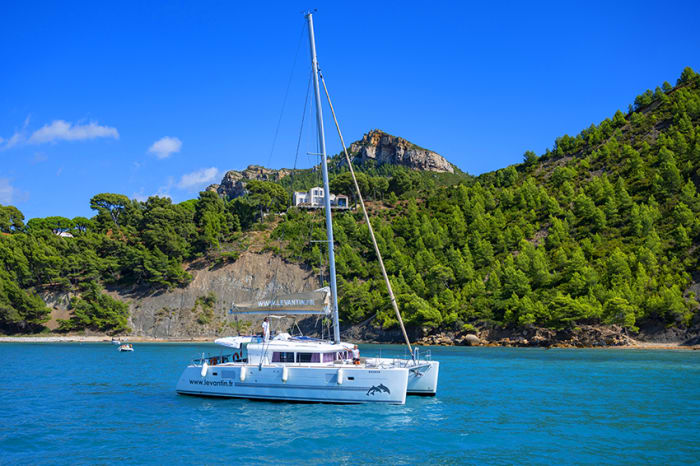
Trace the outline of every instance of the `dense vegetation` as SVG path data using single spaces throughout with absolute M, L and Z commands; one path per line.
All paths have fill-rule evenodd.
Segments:
M 540 156 L 526 151 L 523 163 L 444 187 L 398 184 L 395 176 L 390 180 L 391 192 L 399 197 L 383 202 L 388 209 L 375 209 L 374 225 L 403 311 L 411 324 L 429 327 L 459 327 L 479 319 L 503 324 L 560 327 L 582 323 L 614 323 L 633 329 L 643 319 L 661 320 L 672 325 L 688 325 L 698 305 L 692 295 L 685 293 L 697 268 L 700 200 L 696 188 L 700 173 L 700 77 L 686 68 L 674 89 L 668 84 L 639 96 L 627 115 L 620 112 L 574 137 L 565 135 L 557 139 L 553 149 Z M 385 327 L 396 323 L 387 303 L 367 233 L 359 212 L 335 216 L 335 229 L 342 315 L 347 322 L 359 322 L 375 314 Z M 287 240 L 286 252 L 318 266 L 322 254 L 307 241 L 313 217 L 290 210 L 276 237 Z M 430 174 L 415 174 L 417 180 Z
M 458 329 L 480 320 L 516 326 L 533 324 L 558 328 L 584 323 L 618 324 L 633 330 L 644 320 L 662 321 L 670 325 L 688 325 L 699 305 L 687 291 L 698 268 L 700 153 L 700 77 L 687 67 L 676 84 L 643 93 L 629 109 L 586 129 L 574 137 L 563 135 L 541 157 L 529 151 L 524 154 L 523 163 L 474 178 L 463 173 L 443 174 L 413 171 L 402 167 L 365 165 L 359 174 L 361 187 L 371 201 L 373 223 L 403 312 L 411 326 Z M 186 285 L 191 280 L 182 263 L 199 258 L 212 262 L 236 259 L 252 230 L 273 230 L 267 248 L 291 259 L 320 267 L 323 259 L 320 243 L 308 240 L 323 238 L 322 215 L 288 208 L 291 191 L 319 184 L 317 171 L 300 170 L 276 183 L 249 181 L 247 195 L 227 202 L 211 192 L 201 192 L 199 198 L 174 205 L 168 198 L 152 197 L 142 203 L 117 194 L 98 194 L 89 201 L 96 214 L 92 219 L 52 217 L 27 221 L 14 206 L 0 207 L 0 331 L 28 333 L 42 330 L 49 311 L 39 295 L 49 289 L 75 292 L 72 318 L 61 323 L 61 330 L 123 331 L 126 325 L 126 307 L 106 294 L 102 287 L 123 286 L 164 289 Z M 376 315 L 375 322 L 386 327 L 395 325 L 360 212 L 346 212 L 334 216 L 341 317 L 348 324 Z M 339 156 L 331 164 L 332 191 L 352 193 L 350 177 Z M 73 239 L 56 235 L 69 232 Z M 286 211 L 285 216 L 266 215 Z

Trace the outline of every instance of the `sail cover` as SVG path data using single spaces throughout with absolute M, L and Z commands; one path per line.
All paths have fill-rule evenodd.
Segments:
M 262 314 L 266 315 L 270 314 L 295 315 L 325 315 L 330 314 L 330 288 L 326 287 L 317 290 L 292 294 L 276 295 L 271 298 L 267 298 L 244 303 L 234 303 L 230 313 L 237 314 Z

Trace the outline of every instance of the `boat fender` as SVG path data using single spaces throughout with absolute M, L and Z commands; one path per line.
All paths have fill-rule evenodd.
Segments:
M 245 381 L 246 377 L 246 367 L 244 366 L 245 367 L 241 367 L 240 374 L 240 380 L 241 382 Z
M 338 369 L 337 374 L 337 383 L 338 385 L 342 385 L 343 381 L 343 369 Z
M 208 367 L 209 367 L 206 361 L 205 361 L 202 366 L 201 372 L 201 377 L 205 377 L 207 373 Z
M 288 367 L 284 366 L 282 370 L 282 382 L 286 383 L 288 379 Z

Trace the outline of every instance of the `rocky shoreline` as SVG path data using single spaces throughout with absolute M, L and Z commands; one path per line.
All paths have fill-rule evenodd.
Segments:
M 512 328 L 484 325 L 479 327 L 469 326 L 460 331 L 447 331 L 432 333 L 425 329 L 410 329 L 409 336 L 412 343 L 419 346 L 476 346 L 509 347 L 570 348 L 627 348 L 650 349 L 691 349 L 700 350 L 700 325 L 694 325 L 687 329 L 669 328 L 650 323 L 633 334 L 619 326 L 583 325 L 560 330 L 531 326 L 520 328 Z M 398 329 L 385 330 L 373 327 L 367 323 L 344 329 L 341 334 L 344 341 L 373 344 L 403 344 L 403 337 Z M 83 342 L 87 343 L 112 342 L 112 336 L 104 334 L 73 335 L 39 334 L 41 335 L 0 336 L 0 342 L 13 343 L 19 342 L 32 343 Z M 118 335 L 117 339 L 126 339 L 130 342 L 167 343 L 198 343 L 211 342 L 220 335 L 214 335 L 155 337 L 140 335 Z M 320 336 L 306 328 L 304 332 L 310 336 Z
M 697 331 L 690 331 L 676 339 L 671 339 L 658 335 L 650 335 L 642 333 L 631 335 L 624 329 L 615 325 L 607 326 L 581 325 L 570 329 L 557 330 L 545 328 L 531 327 L 518 329 L 498 328 L 488 328 L 466 332 L 451 333 L 447 332 L 427 335 L 417 340 L 415 344 L 430 346 L 491 346 L 514 347 L 576 348 L 623 348 L 700 349 L 700 338 Z
M 561 348 L 659 348 L 700 349 L 700 322 L 695 322 L 688 328 L 673 327 L 669 328 L 656 322 L 644 322 L 638 332 L 633 333 L 617 325 L 581 325 L 560 330 L 531 326 L 515 328 L 485 324 L 465 326 L 464 330 L 431 332 L 426 329 L 409 329 L 409 338 L 415 345 L 432 346 L 485 346 Z M 369 343 L 403 343 L 403 338 L 399 330 L 395 329 L 388 330 L 378 329 L 365 322 L 365 325 L 353 326 L 341 332 L 344 339 Z

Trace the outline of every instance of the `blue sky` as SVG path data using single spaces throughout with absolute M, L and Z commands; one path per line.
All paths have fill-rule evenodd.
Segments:
M 4 2 L 0 22 L 0 204 L 15 204 L 27 217 L 92 215 L 88 199 L 99 192 L 115 192 L 142 199 L 155 194 L 171 196 L 176 202 L 195 197 L 200 189 L 219 180 L 225 171 L 258 164 L 276 168 L 293 166 L 308 77 L 308 48 L 302 12 L 310 4 L 297 1 L 244 3 L 234 2 Z M 685 66 L 700 70 L 700 36 L 697 32 L 700 2 L 546 2 L 471 4 L 464 2 L 317 2 L 315 19 L 318 54 L 348 143 L 375 127 L 439 152 L 466 172 L 477 174 L 520 162 L 525 149 L 541 153 L 561 134 L 573 134 L 627 106 L 635 96 L 668 80 L 673 84 Z M 312 123 L 307 120 L 297 167 L 308 167 L 315 161 L 305 153 L 315 151 Z M 330 121 L 326 119 L 329 154 L 340 149 Z

